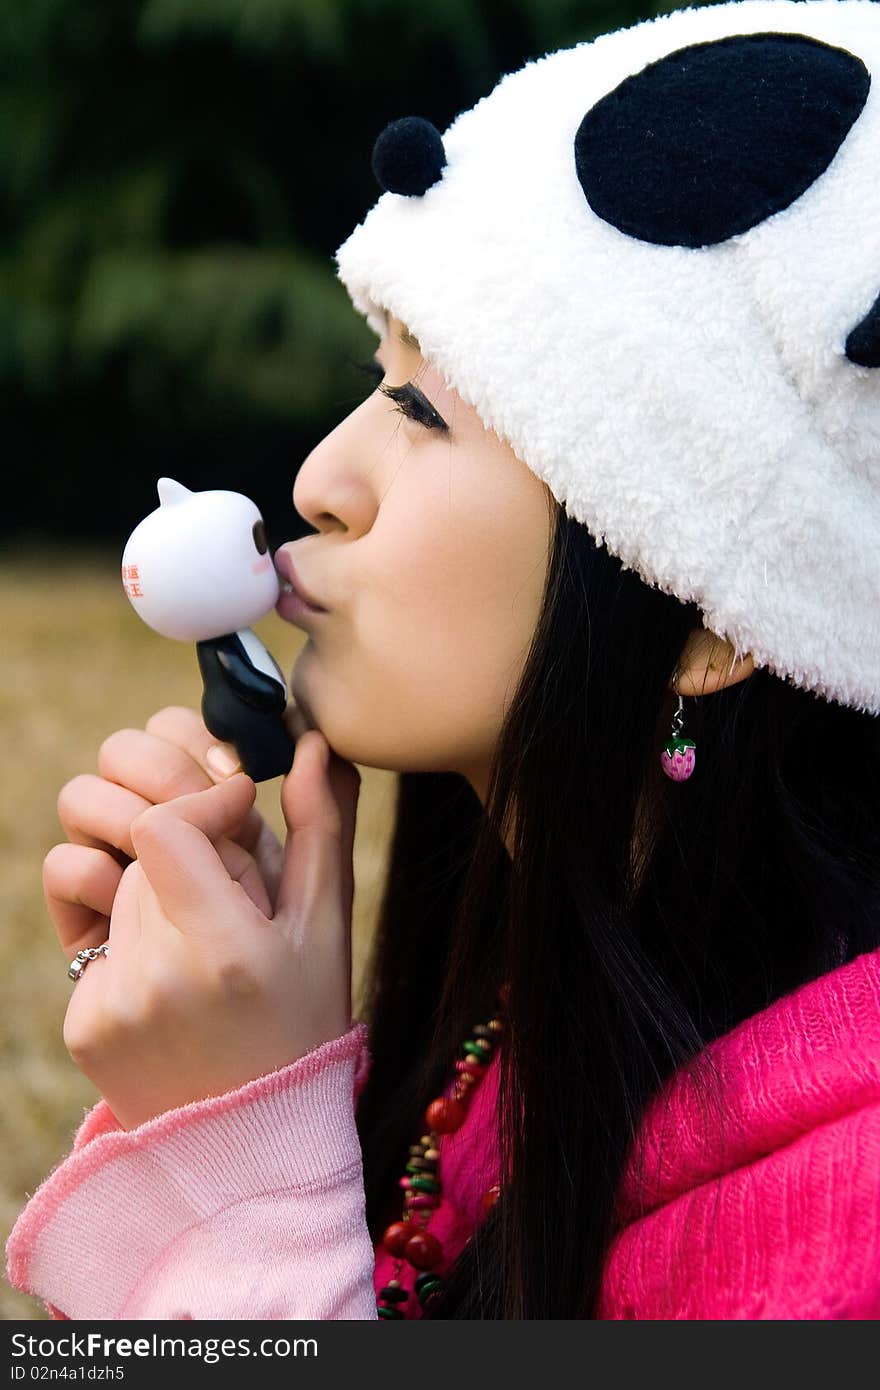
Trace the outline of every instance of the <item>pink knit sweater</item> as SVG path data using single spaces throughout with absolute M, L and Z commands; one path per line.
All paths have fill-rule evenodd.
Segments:
M 131 1131 L 123 1131 L 103 1100 L 85 1115 L 70 1152 L 40 1186 L 20 1214 L 7 1244 L 8 1278 L 15 1287 L 43 1301 L 52 1316 L 74 1319 L 374 1319 L 376 1293 L 391 1271 L 391 1257 L 373 1248 L 365 1221 L 361 1155 L 353 1105 L 369 1067 L 367 1027 L 357 1022 L 350 1031 L 284 1068 L 223 1095 L 165 1113 Z M 800 987 L 708 1047 L 721 1083 L 723 1137 L 686 1067 L 674 1075 L 643 1117 L 650 1178 L 639 1185 L 631 1162 L 618 1191 L 619 1228 L 605 1266 L 598 1314 L 605 1319 L 873 1319 L 880 1316 L 880 950 Z M 498 1075 L 496 1058 L 479 1087 L 463 1129 L 440 1140 L 444 1200 L 431 1222 L 450 1264 L 479 1217 L 482 1193 L 497 1177 L 494 1113 Z

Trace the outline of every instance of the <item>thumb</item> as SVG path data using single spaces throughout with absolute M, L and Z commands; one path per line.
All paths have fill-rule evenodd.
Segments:
M 339 911 L 343 930 L 350 933 L 353 889 L 352 856 L 360 776 L 353 764 L 333 754 L 323 734 L 311 729 L 297 740 L 292 767 L 281 787 L 281 806 L 288 832 L 275 916 L 283 913 L 293 922 L 302 921 L 326 904 L 328 894 Z
M 140 864 L 163 910 L 176 927 L 185 930 L 204 925 L 206 918 L 221 924 L 229 912 L 231 879 L 214 843 L 241 824 L 256 796 L 256 785 L 246 774 L 240 773 L 207 789 L 152 806 L 135 818 L 131 825 L 132 844 Z

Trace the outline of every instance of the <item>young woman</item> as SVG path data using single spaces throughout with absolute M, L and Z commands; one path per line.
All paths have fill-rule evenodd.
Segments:
M 442 135 L 417 117 L 393 123 L 377 140 L 372 164 L 385 193 L 337 254 L 341 278 L 379 336 L 375 392 L 316 447 L 296 476 L 293 503 L 315 531 L 274 558 L 294 591 L 278 607 L 310 634 L 292 674 L 297 755 L 280 793 L 289 835 L 282 850 L 253 810 L 254 784 L 231 763 L 225 776 L 196 713 L 171 707 L 101 746 L 98 776 L 73 779 L 59 801 L 67 840 L 45 860 L 46 899 L 67 958 L 86 949 L 65 1022 L 65 1043 L 103 1096 L 17 1222 L 8 1246 L 10 1281 L 69 1318 L 864 1318 L 880 1314 L 880 640 L 880 475 L 877 471 L 880 211 L 871 160 L 880 113 L 869 75 L 880 63 L 880 21 L 861 0 L 749 1 L 674 14 L 526 64 Z M 363 1021 L 351 1021 L 349 944 L 358 763 L 399 771 L 398 809 Z

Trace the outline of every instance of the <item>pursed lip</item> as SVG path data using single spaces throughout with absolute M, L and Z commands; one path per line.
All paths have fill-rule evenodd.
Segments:
M 290 552 L 281 547 L 275 552 L 274 561 L 276 571 L 282 579 L 288 581 L 297 595 L 312 608 L 319 612 L 328 612 L 327 608 L 318 601 L 303 585 L 295 569 Z

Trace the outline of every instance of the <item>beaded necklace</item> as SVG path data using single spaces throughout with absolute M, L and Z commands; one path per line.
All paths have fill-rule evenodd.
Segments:
M 411 1294 L 400 1277 L 406 1265 L 418 1272 L 412 1289 L 424 1311 L 446 1286 L 438 1270 L 445 1258 L 441 1242 L 426 1229 L 442 1198 L 439 1170 L 441 1136 L 458 1131 L 466 1119 L 470 1102 L 491 1061 L 503 1030 L 500 999 L 495 1016 L 472 1027 L 456 1061 L 453 1094 L 433 1099 L 423 1112 L 427 1131 L 416 1144 L 411 1145 L 405 1173 L 398 1181 L 405 1193 L 403 1218 L 386 1227 L 381 1244 L 395 1259 L 394 1274 L 380 1290 L 377 1308 L 379 1319 L 401 1319 L 405 1316 L 399 1305 L 406 1303 Z M 488 1213 L 500 1196 L 500 1184 L 493 1184 L 482 1198 L 483 1215 Z

